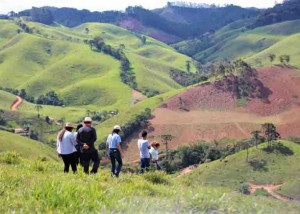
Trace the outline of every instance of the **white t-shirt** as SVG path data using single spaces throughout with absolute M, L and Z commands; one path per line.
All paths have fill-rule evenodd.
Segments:
M 75 146 L 77 143 L 75 138 L 73 134 L 70 132 L 66 130 L 62 139 L 62 141 L 59 141 L 59 139 L 57 139 L 57 152 L 60 154 L 70 154 L 77 151 L 75 147 Z
M 140 158 L 150 158 L 150 156 L 149 149 L 148 149 L 150 146 L 150 144 L 148 140 L 140 139 L 138 141 L 138 146 L 140 153 Z
M 121 143 L 121 141 L 122 143 L 121 138 L 118 134 L 114 133 L 113 135 L 111 134 L 108 136 L 107 141 L 108 146 L 109 144 L 109 149 L 117 149 L 117 145 Z
M 160 159 L 158 157 L 158 152 L 159 154 L 158 150 L 153 147 L 151 147 L 150 152 L 152 156 L 152 159 L 156 161 L 156 160 Z

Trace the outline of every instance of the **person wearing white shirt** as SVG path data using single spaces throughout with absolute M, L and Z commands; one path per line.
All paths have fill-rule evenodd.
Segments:
M 75 147 L 77 143 L 75 138 L 73 134 L 72 133 L 73 128 L 74 128 L 72 124 L 68 123 L 66 123 L 64 129 L 59 132 L 57 138 L 57 151 L 59 155 L 63 160 L 64 164 L 64 172 L 66 173 L 70 172 L 69 171 L 70 164 L 74 173 L 77 171 L 76 157 L 76 153 L 77 151 Z
M 160 144 L 158 142 L 154 141 L 151 144 L 150 155 L 151 153 L 151 159 L 153 163 L 154 163 L 157 170 L 161 170 L 162 169 L 158 162 L 159 161 L 159 157 L 158 156 L 159 152 L 158 150 L 160 146 Z
M 114 177 L 119 177 L 119 174 L 121 170 L 123 164 L 122 162 L 123 152 L 121 148 L 121 138 L 119 135 L 120 130 L 121 132 L 121 128 L 119 125 L 115 125 L 113 129 L 112 134 L 109 135 L 107 139 L 107 146 L 108 154 L 111 161 L 111 175 Z M 117 168 L 116 165 L 116 160 L 118 163 Z
M 147 139 L 147 131 L 143 131 L 142 134 L 142 139 L 139 139 L 138 142 L 138 146 L 140 153 L 140 165 L 141 167 L 140 172 L 141 174 L 145 171 L 143 170 L 149 171 L 150 163 L 150 155 L 149 150 L 151 147 L 149 141 Z

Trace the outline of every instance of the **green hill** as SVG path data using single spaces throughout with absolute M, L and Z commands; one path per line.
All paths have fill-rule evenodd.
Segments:
M 234 189 L 240 189 L 244 183 L 249 182 L 257 184 L 284 184 L 282 188 L 279 192 L 283 192 L 287 196 L 292 198 L 300 195 L 299 183 L 300 183 L 299 177 L 300 177 L 299 165 L 300 157 L 300 145 L 287 141 L 281 141 L 275 148 L 274 152 L 267 152 L 265 149 L 267 144 L 262 144 L 256 148 L 249 149 L 249 162 L 246 162 L 246 150 L 227 157 L 223 160 L 219 160 L 206 164 L 200 165 L 200 167 L 190 174 L 183 178 L 184 181 L 192 185 L 203 184 L 207 185 L 228 187 Z
M 119 114 L 115 118 L 97 126 L 97 130 L 100 134 L 99 142 L 111 131 L 111 127 L 116 123 L 123 125 L 132 120 L 146 108 L 155 108 L 165 99 L 180 91 L 183 87 L 170 78 L 169 73 L 170 69 L 186 70 L 186 61 L 192 61 L 192 59 L 176 51 L 168 45 L 148 37 L 143 42 L 141 36 L 114 25 L 95 23 L 87 23 L 75 28 L 69 28 L 61 26 L 48 26 L 38 23 L 21 21 L 31 29 L 32 33 L 16 32 L 19 28 L 15 20 L 0 21 L 0 33 L 1 37 L 0 50 L 0 86 L 15 89 L 25 89 L 27 94 L 36 98 L 50 91 L 55 91 L 64 102 L 66 107 L 50 106 L 43 106 L 41 113 L 42 118 L 49 117 L 66 121 L 76 122 L 84 117 L 88 111 L 108 112 L 118 110 Z M 89 46 L 83 41 L 92 39 L 97 36 L 101 36 L 106 44 L 110 45 L 114 48 L 119 48 L 122 44 L 125 53 L 130 62 L 136 77 L 138 90 L 162 93 L 160 96 L 145 100 L 135 106 L 134 102 L 135 98 L 130 87 L 121 81 L 120 72 L 120 62 L 109 55 L 91 50 Z M 24 101 L 18 109 L 17 119 L 31 119 L 37 115 L 35 105 Z M 0 96 L 3 98 L 0 105 L 1 109 L 9 111 L 9 107 L 16 97 L 0 90 Z M 55 141 L 55 134 L 48 138 Z M 193 64 L 190 71 L 195 71 Z M 87 28 L 89 32 L 85 33 Z
M 52 160 L 58 160 L 58 159 L 57 155 L 54 149 L 40 142 L 29 139 L 25 137 L 19 136 L 19 135 L 3 131 L 0 131 L 0 155 L 2 151 L 3 152 L 15 152 L 19 154 L 23 157 L 30 159 L 36 159 L 39 157 L 44 157 L 48 158 Z
M 290 55 L 291 59 L 290 65 L 299 66 L 299 53 L 293 49 L 298 42 L 295 38 L 300 31 L 300 20 L 288 21 L 258 28 L 251 30 L 244 28 L 254 20 L 245 20 L 243 21 L 238 21 L 227 26 L 214 33 L 199 40 L 193 40 L 179 43 L 173 46 L 178 50 L 193 55 L 193 57 L 203 63 L 224 60 L 232 60 L 242 58 L 247 61 L 256 66 L 265 66 L 270 65 L 268 54 L 285 55 Z M 190 51 L 189 47 L 194 48 Z M 274 61 L 274 63 L 278 63 L 278 61 Z

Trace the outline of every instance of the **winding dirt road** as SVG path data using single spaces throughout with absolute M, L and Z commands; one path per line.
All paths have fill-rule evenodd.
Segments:
M 10 108 L 12 111 L 17 111 L 17 109 L 19 106 L 23 101 L 23 99 L 21 97 L 17 96 L 17 98 L 13 103 Z

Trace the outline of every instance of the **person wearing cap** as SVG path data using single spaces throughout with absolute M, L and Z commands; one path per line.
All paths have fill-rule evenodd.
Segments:
M 69 171 L 70 164 L 74 173 L 77 171 L 76 158 L 76 154 L 77 150 L 76 150 L 75 146 L 77 143 L 75 138 L 73 134 L 72 135 L 73 125 L 70 123 L 66 123 L 63 130 L 62 130 L 58 133 L 57 140 L 57 151 L 59 155 L 63 160 L 64 164 L 64 172 L 66 173 L 70 172 Z
M 120 143 L 122 142 L 119 133 L 121 131 L 121 127 L 119 125 L 115 125 L 113 129 L 112 134 L 109 135 L 107 139 L 107 148 L 109 157 L 111 161 L 111 175 L 114 177 L 118 177 L 122 167 L 123 162 L 122 164 L 123 151 L 122 151 Z M 118 166 L 116 168 L 116 161 L 118 162 Z
M 84 172 L 88 174 L 89 173 L 89 169 L 90 161 L 93 161 L 93 165 L 92 169 L 90 173 L 97 173 L 99 167 L 100 161 L 98 153 L 94 145 L 97 139 L 96 130 L 91 126 L 92 124 L 92 119 L 89 117 L 85 117 L 84 121 L 83 122 L 83 127 L 82 127 L 78 130 L 76 140 L 80 147 L 80 162 L 84 169 Z
M 140 172 L 141 174 L 144 173 L 144 170 L 149 171 L 150 163 L 150 156 L 149 149 L 152 147 L 147 139 L 147 135 L 148 135 L 147 131 L 144 130 L 142 133 L 142 139 L 139 139 L 138 142 L 138 146 L 140 153 L 140 165 L 141 167 Z

